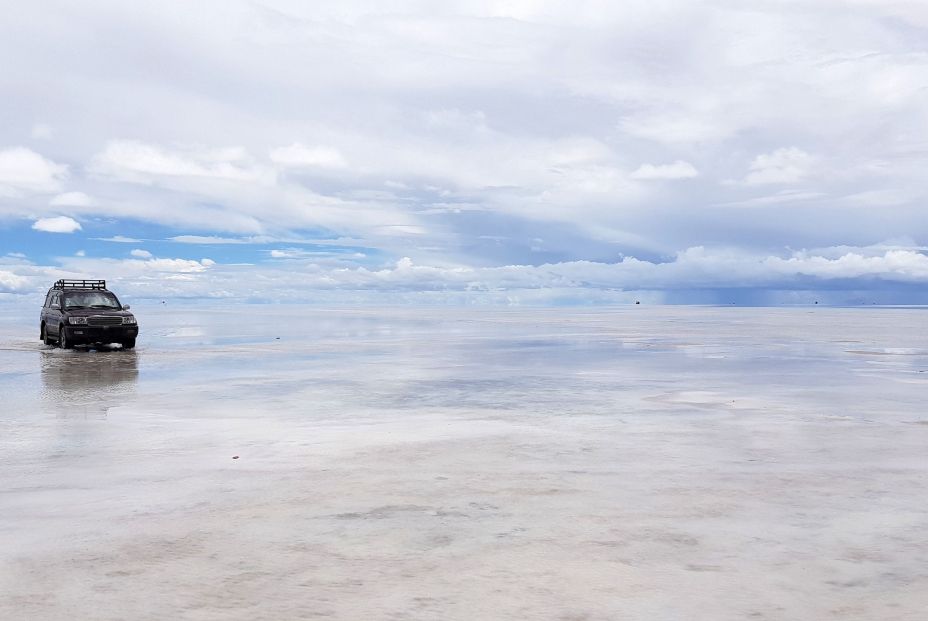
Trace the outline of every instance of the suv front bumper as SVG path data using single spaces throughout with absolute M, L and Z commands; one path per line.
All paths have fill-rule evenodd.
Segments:
M 119 343 L 128 340 L 136 339 L 139 331 L 137 325 L 108 326 L 102 326 L 70 325 L 64 327 L 69 342 L 73 344 L 112 343 Z

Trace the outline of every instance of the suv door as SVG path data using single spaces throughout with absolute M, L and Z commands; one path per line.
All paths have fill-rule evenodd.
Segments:
M 47 294 L 40 312 L 40 321 L 44 322 L 46 320 L 48 312 L 48 307 L 50 306 L 51 300 L 53 294 L 50 290 Z
M 49 308 L 45 309 L 46 317 L 46 328 L 47 334 L 57 336 L 59 335 L 59 325 L 62 321 L 61 302 L 61 291 L 56 291 L 52 294 Z
M 40 312 L 40 325 L 45 325 L 47 321 L 48 309 L 52 296 L 52 291 L 49 291 L 47 294 Z

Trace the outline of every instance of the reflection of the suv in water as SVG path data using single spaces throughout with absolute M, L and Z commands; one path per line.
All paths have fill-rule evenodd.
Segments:
M 105 415 L 108 408 L 121 403 L 134 396 L 138 375 L 138 354 L 133 350 L 102 350 L 80 351 L 45 350 L 41 359 L 42 399 L 47 407 L 54 409 L 58 416 L 63 417 L 74 415 Z

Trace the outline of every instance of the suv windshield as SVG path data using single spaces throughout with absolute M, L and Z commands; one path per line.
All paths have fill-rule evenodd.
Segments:
M 87 291 L 85 292 L 70 292 L 65 295 L 64 306 L 65 309 L 78 308 L 93 308 L 120 309 L 121 307 L 113 293 L 97 291 Z

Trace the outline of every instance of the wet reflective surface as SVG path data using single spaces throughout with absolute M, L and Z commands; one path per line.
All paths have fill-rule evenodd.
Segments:
M 0 594 L 0 618 L 21 619 L 373 619 L 924 619 L 928 613 L 928 407 L 928 312 L 924 309 L 839 309 L 633 308 L 594 310 L 331 310 L 290 307 L 133 307 L 143 329 L 138 348 L 60 350 L 39 344 L 28 310 L 0 307 Z
M 40 357 L 42 411 L 64 418 L 95 412 L 105 415 L 110 405 L 128 402 L 133 398 L 138 376 L 138 354 L 133 350 L 123 352 L 117 348 L 97 348 L 84 353 L 79 349 L 73 352 L 43 351 Z

